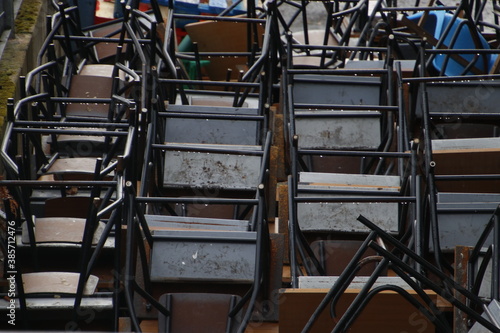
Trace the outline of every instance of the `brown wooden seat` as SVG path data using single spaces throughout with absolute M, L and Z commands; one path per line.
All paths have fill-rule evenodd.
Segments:
M 158 320 L 159 332 L 191 333 L 198 332 L 206 332 L 215 333 L 222 332 L 236 332 L 240 319 L 238 315 L 233 318 L 228 316 L 230 312 L 241 298 L 235 295 L 223 294 L 195 293 L 173 293 L 161 295 L 160 301 L 171 314 L 167 317 L 160 313 Z
M 83 240 L 84 231 L 86 220 L 82 218 L 66 217 L 47 217 L 45 218 L 35 218 L 33 222 L 34 222 L 35 239 L 37 243 L 60 243 L 81 244 Z M 104 222 L 99 222 L 95 232 L 92 244 L 96 245 L 104 229 Z M 28 233 L 23 230 L 23 243 L 29 244 Z
M 24 290 L 25 294 L 51 293 L 64 294 L 76 294 L 80 273 L 64 272 L 37 272 L 35 273 L 26 273 L 22 275 Z M 84 290 L 84 295 L 93 295 L 97 286 L 98 280 L 97 276 L 91 275 L 87 281 Z
M 45 150 L 49 153 L 53 150 L 68 156 L 93 157 L 97 157 L 102 156 L 105 151 L 108 150 L 110 145 L 116 143 L 116 138 L 111 138 L 109 145 L 105 136 L 85 135 L 92 132 L 102 131 L 98 128 L 80 128 L 67 127 L 68 130 L 80 131 L 87 134 L 63 134 L 57 135 L 56 142 L 54 142 L 50 136 L 46 139 L 47 144 Z
M 70 90 L 69 93 L 69 97 L 78 98 L 110 98 L 112 94 L 113 80 L 114 79 L 111 77 L 80 75 L 76 75 L 72 77 Z M 105 118 L 108 116 L 109 108 L 109 104 L 97 103 L 72 103 L 67 105 L 66 110 L 66 114 L 70 116 L 98 117 Z
M 45 174 L 54 175 L 54 179 L 73 180 L 90 180 L 94 179 L 96 160 L 95 158 L 79 157 L 72 158 L 62 158 L 55 160 L 53 164 L 49 167 Z M 112 174 L 109 175 L 112 177 Z
M 118 43 L 112 42 L 102 42 L 96 44 L 94 48 L 95 53 L 98 60 L 100 62 L 112 61 L 116 57 Z M 121 23 L 116 23 L 91 31 L 90 33 L 92 37 L 104 37 L 108 36 L 111 38 L 119 38 L 120 36 Z M 124 49 L 128 46 L 125 44 Z
M 83 76 L 93 76 L 106 77 L 110 78 L 113 77 L 113 71 L 115 66 L 110 64 L 85 64 L 79 72 L 78 75 Z M 123 71 L 119 71 L 120 79 L 124 80 L 124 75 Z

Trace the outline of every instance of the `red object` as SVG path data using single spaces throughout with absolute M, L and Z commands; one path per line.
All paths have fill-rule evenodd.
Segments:
M 151 6 L 148 4 L 144 3 L 140 2 L 142 3 L 139 3 L 139 5 L 138 9 L 141 11 L 146 11 L 151 9 Z

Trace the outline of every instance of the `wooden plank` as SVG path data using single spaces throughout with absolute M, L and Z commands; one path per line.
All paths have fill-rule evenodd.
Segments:
M 93 180 L 95 171 L 96 163 L 96 158 L 92 157 L 74 157 L 72 158 L 62 158 L 56 159 L 50 167 L 45 174 L 54 174 L 54 179 L 71 180 Z M 114 172 L 112 170 L 103 180 L 110 180 L 114 176 Z
M 468 263 L 470 252 L 470 248 L 465 246 L 457 246 L 455 249 L 455 278 L 454 276 L 455 281 L 463 287 L 466 288 L 468 287 Z M 453 311 L 454 318 L 453 323 L 453 332 L 458 333 L 468 333 L 468 319 L 466 315 L 461 311 L 455 307 Z M 454 288 L 454 297 L 464 304 L 467 298 L 455 289 Z
M 131 318 L 129 317 L 119 317 L 118 322 L 118 331 L 121 332 L 132 332 Z M 141 322 L 141 326 L 142 328 L 142 324 Z
M 158 331 L 158 321 L 156 320 L 142 320 L 140 324 L 140 329 L 141 327 L 142 332 L 147 333 L 157 333 Z
M 92 174 L 95 172 L 96 160 L 95 158 L 84 158 L 76 157 L 74 158 L 62 158 L 58 159 L 54 162 L 46 173 L 49 174 L 74 173 L 81 173 Z
M 456 151 L 452 153 L 433 152 L 433 159 L 436 164 L 435 171 L 435 175 L 451 175 L 498 174 L 500 163 L 500 152 L 496 150 L 470 150 L 468 151 Z M 491 179 L 489 180 L 470 180 L 466 181 L 462 180 L 454 181 L 437 181 L 438 190 L 442 192 L 462 192 L 485 193 L 499 193 L 499 188 L 500 181 Z
M 250 322 L 247 327 L 245 331 L 245 333 L 257 333 L 261 332 L 274 333 L 278 333 L 279 331 L 279 325 L 278 323 L 270 322 Z
M 413 332 L 425 333 L 435 332 L 435 326 L 400 295 L 391 291 L 385 291 L 375 296 L 362 312 L 349 331 L 350 333 L 382 332 L 388 333 Z M 300 332 L 328 291 L 327 289 L 285 289 L 281 291 L 280 304 L 280 331 L 290 333 Z M 338 317 L 331 319 L 328 311 L 324 311 L 313 326 L 310 332 L 317 333 L 330 332 L 334 327 L 336 322 L 358 294 L 359 290 L 355 289 L 348 289 L 340 298 L 337 304 L 336 311 Z M 438 295 L 429 291 L 428 295 L 435 301 Z M 416 295 L 415 291 L 408 291 L 412 295 Z
M 282 277 L 283 273 L 284 240 L 283 234 L 270 233 L 270 264 L 268 280 L 269 288 L 265 299 L 268 300 L 268 310 L 264 313 L 260 312 L 259 315 L 255 316 L 259 323 L 264 320 L 267 321 L 277 321 L 279 317 L 279 291 L 283 285 Z
M 277 194 L 277 176 L 279 152 L 279 148 L 273 145 L 270 148 L 269 172 L 269 177 L 268 177 L 266 193 L 267 198 L 271 198 L 271 203 L 274 203 L 272 198 L 276 198 Z M 267 220 L 270 222 L 274 222 L 276 215 L 276 204 L 269 204 L 267 208 Z
M 261 332 L 268 333 L 279 333 L 279 327 L 278 323 L 270 322 L 250 322 L 246 328 L 245 333 L 257 333 Z M 147 333 L 158 333 L 158 324 L 157 320 L 142 320 L 140 325 L 142 332 Z
M 286 181 L 287 177 L 287 173 L 286 171 L 287 167 L 285 155 L 286 152 L 284 126 L 284 117 L 280 110 L 278 105 L 274 105 L 270 107 L 271 116 L 271 127 L 273 131 L 273 146 L 276 146 L 278 150 L 276 158 L 277 169 L 276 176 L 278 182 L 282 182 Z
M 278 233 L 284 234 L 284 263 L 289 263 L 289 235 L 288 231 L 289 211 L 288 187 L 287 183 L 279 183 L 277 186 L 278 213 Z

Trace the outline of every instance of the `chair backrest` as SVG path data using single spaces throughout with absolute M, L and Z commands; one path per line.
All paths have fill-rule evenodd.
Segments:
M 151 280 L 159 282 L 176 281 L 204 281 L 230 283 L 250 283 L 254 282 L 256 243 L 257 233 L 247 231 L 239 232 L 182 230 L 155 230 L 153 234 L 154 244 L 151 255 Z
M 255 108 L 217 107 L 172 105 L 167 108 L 166 116 L 165 137 L 165 142 L 191 143 L 239 145 L 258 145 L 260 138 L 259 134 L 262 126 L 258 120 L 233 118 L 229 119 L 211 119 L 203 116 L 205 113 L 208 117 L 217 115 L 238 116 L 257 116 L 259 111 Z M 172 118 L 168 117 L 169 111 L 181 115 L 178 117 Z M 198 129 L 194 131 L 186 131 L 187 128 Z M 185 117 L 181 116 L 185 113 Z
M 368 77 L 341 75 L 312 75 L 305 74 L 303 75 L 295 75 L 293 79 L 293 103 L 323 104 L 340 105 L 383 105 L 381 96 L 382 86 L 382 77 Z
M 229 317 L 229 313 L 241 298 L 235 295 L 221 294 L 185 293 L 173 293 L 162 295 L 159 301 L 170 312 L 170 316 L 167 317 L 161 313 L 159 314 L 158 323 L 159 332 L 169 332 L 182 333 L 203 332 L 218 333 L 235 332 L 241 319 L 241 315 L 237 315 L 233 318 Z
M 466 81 L 459 82 L 439 81 L 426 83 L 426 89 L 429 114 L 452 115 L 462 115 L 467 116 L 472 115 L 490 114 L 499 114 L 498 107 L 500 103 L 500 82 L 496 80 Z M 419 95 L 417 96 L 415 114 L 418 117 L 422 117 L 422 104 L 421 91 L 419 91 Z

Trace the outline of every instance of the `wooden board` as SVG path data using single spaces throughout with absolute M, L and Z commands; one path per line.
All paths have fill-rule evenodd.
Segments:
M 250 322 L 247 326 L 245 333 L 256 333 L 263 332 L 274 333 L 278 333 L 279 331 L 278 323 L 262 322 Z M 140 325 L 142 332 L 147 333 L 158 333 L 158 324 L 157 320 L 142 320 Z M 119 330 L 122 332 L 128 332 L 130 331 L 124 330 Z
M 473 150 L 439 151 L 433 151 L 433 159 L 436 163 L 435 172 L 436 175 L 453 175 L 498 174 L 500 169 L 500 150 L 479 149 L 475 151 Z M 475 180 L 437 181 L 437 187 L 440 192 L 463 192 L 486 193 L 499 193 L 500 189 L 500 183 L 499 179 L 491 180 Z
M 387 291 L 376 295 L 363 311 L 349 331 L 351 333 L 382 332 L 386 333 L 417 332 L 422 333 L 435 331 L 434 325 L 424 317 L 421 313 L 398 294 Z M 280 316 L 279 321 L 280 332 L 294 333 L 301 332 L 311 315 L 327 293 L 328 289 L 283 289 L 280 296 Z M 322 313 L 310 331 L 312 333 L 330 332 L 334 327 L 336 322 L 360 291 L 355 289 L 348 289 L 340 298 L 336 308 L 338 318 L 331 319 L 328 309 Z M 438 296 L 434 292 L 428 292 L 429 296 L 436 301 Z M 416 295 L 411 290 L 409 294 Z

